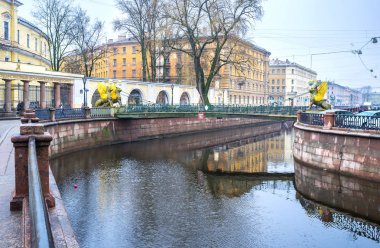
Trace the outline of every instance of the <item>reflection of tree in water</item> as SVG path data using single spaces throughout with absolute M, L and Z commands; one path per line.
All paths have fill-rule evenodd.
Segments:
M 352 217 L 344 213 L 338 212 L 331 208 L 318 204 L 306 199 L 297 192 L 296 196 L 303 208 L 305 209 L 308 216 L 314 218 L 321 220 L 326 226 L 337 229 L 347 230 L 357 235 L 374 240 L 378 242 L 380 241 L 380 226 L 374 223 L 368 222 L 359 218 Z

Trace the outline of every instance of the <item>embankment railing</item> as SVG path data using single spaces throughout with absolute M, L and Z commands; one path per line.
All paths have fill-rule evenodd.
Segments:
M 43 196 L 41 183 L 37 159 L 35 138 L 30 136 L 29 140 L 28 151 L 28 172 L 29 200 L 30 218 L 31 222 L 32 242 L 32 247 L 36 247 L 40 248 L 47 247 L 54 247 L 53 239 L 46 205 L 44 196 Z

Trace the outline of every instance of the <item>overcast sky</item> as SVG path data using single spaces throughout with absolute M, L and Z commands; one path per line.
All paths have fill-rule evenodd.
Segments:
M 271 58 L 288 59 L 315 70 L 318 74 L 318 79 L 334 81 L 340 84 L 352 87 L 358 87 L 370 85 L 380 92 L 380 38 L 376 44 L 370 43 L 365 46 L 360 57 L 350 51 L 359 49 L 373 37 L 380 37 L 380 5 L 380 0 L 263 0 L 264 15 L 262 20 L 256 22 L 253 29 L 247 34 L 247 39 L 271 52 Z M 119 16 L 120 12 L 115 8 L 113 0 L 76 0 L 76 2 L 86 9 L 92 18 L 98 18 L 106 23 L 107 38 L 116 38 L 117 34 L 112 31 L 112 20 Z M 33 7 L 33 0 L 20 0 L 25 4 L 19 8 L 19 15 L 34 21 L 30 14 Z M 331 53 L 332 54 L 318 55 L 310 55 L 320 53 Z M 368 70 L 373 69 L 373 74 Z M 373 78 L 377 74 L 377 79 Z M 335 52 L 346 51 L 341 53 Z

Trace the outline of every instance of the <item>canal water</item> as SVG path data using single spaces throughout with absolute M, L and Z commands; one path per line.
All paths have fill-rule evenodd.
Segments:
M 295 163 L 291 152 L 293 132 L 287 125 L 275 124 L 267 126 L 244 128 L 119 145 L 83 151 L 52 160 L 52 168 L 73 228 L 81 247 L 379 247 L 380 235 L 380 200 L 380 185 L 348 178 L 342 178 Z

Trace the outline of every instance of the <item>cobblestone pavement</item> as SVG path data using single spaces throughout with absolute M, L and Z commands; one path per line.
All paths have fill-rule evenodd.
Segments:
M 5 120 L 0 122 L 0 248 L 17 247 L 23 247 L 21 226 L 22 216 L 21 210 L 20 212 L 11 212 L 9 208 L 9 203 L 11 198 L 11 194 L 14 189 L 14 152 L 13 145 L 11 141 L 11 136 L 19 132 L 19 128 L 20 120 Z

